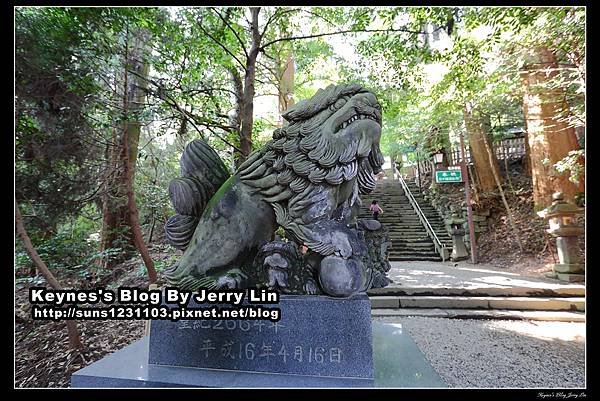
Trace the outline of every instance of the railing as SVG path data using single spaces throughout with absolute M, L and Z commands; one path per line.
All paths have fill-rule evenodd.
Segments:
M 417 162 L 416 171 L 414 175 L 414 180 L 415 184 L 421 188 L 421 183 L 422 177 L 426 177 L 431 175 L 434 170 L 434 166 L 432 160 L 421 160 Z
M 421 223 L 426 230 L 428 235 L 433 241 L 436 252 L 438 252 L 442 258 L 444 262 L 448 257 L 449 250 L 440 240 L 421 209 L 418 203 L 413 196 L 410 190 L 401 175 L 399 175 L 399 180 L 402 187 L 410 203 L 417 214 Z
M 526 155 L 525 144 L 525 138 L 523 137 L 517 138 L 503 139 L 500 143 L 493 146 L 493 148 L 498 160 L 513 159 L 518 159 Z M 448 151 L 449 164 L 453 165 L 457 165 L 461 163 L 461 154 L 460 149 L 456 148 Z M 465 159 L 468 164 L 473 163 L 469 149 L 465 149 Z

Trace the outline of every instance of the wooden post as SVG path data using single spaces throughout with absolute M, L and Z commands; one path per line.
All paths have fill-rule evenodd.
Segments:
M 461 166 L 465 179 L 465 192 L 467 208 L 467 216 L 469 231 L 472 264 L 477 264 L 477 252 L 472 211 L 470 193 L 469 176 L 465 156 L 464 135 L 462 131 L 460 133 L 461 157 Z

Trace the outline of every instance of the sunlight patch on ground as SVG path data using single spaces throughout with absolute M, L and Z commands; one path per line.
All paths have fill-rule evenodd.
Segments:
M 566 341 L 585 342 L 586 336 L 585 327 L 585 323 L 554 322 L 510 321 L 491 321 L 485 323 L 490 329 L 500 331 L 510 331 L 518 334 L 545 340 L 559 340 Z
M 457 267 L 454 269 L 460 270 L 471 271 L 475 272 L 492 273 L 498 273 L 496 272 L 491 270 L 483 269 L 469 268 L 461 267 Z M 516 273 L 502 272 L 502 274 L 514 276 L 518 276 L 520 275 Z
M 533 284 L 539 287 L 541 283 L 528 280 L 519 279 L 511 278 L 500 276 L 488 276 L 484 277 L 474 278 L 473 281 L 482 282 L 482 283 L 498 285 L 516 287 L 528 287 Z M 565 286 L 562 284 L 542 283 L 544 288 L 560 288 Z

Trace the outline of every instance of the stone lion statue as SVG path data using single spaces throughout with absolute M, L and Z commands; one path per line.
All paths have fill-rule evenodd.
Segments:
M 300 293 L 323 293 L 334 296 L 349 296 L 370 286 L 367 246 L 363 232 L 357 223 L 356 216 L 361 204 L 359 195 L 369 193 L 375 186 L 374 174 L 380 172 L 384 161 L 379 146 L 381 134 L 381 108 L 374 94 L 356 84 L 340 84 L 321 89 L 311 98 L 298 103 L 282 114 L 287 124 L 274 131 L 272 140 L 251 154 L 232 176 L 214 150 L 204 141 L 196 140 L 187 145 L 180 160 L 181 177 L 173 180 L 169 187 L 169 195 L 178 214 L 170 218 L 165 227 L 167 238 L 175 247 L 185 250 L 179 262 L 165 271 L 169 283 L 183 289 L 214 288 L 240 288 L 268 283 L 257 282 L 261 276 L 283 288 L 290 267 L 301 265 L 307 282 L 298 286 Z M 287 251 L 278 256 L 264 257 L 269 249 L 287 249 L 284 245 L 268 247 L 278 227 L 282 227 L 288 240 L 307 252 Z M 255 269 L 279 269 L 266 275 L 254 274 Z M 255 258 L 263 254 L 258 265 Z

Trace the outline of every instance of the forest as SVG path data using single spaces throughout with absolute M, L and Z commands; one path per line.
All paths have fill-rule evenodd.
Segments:
M 434 153 L 444 152 L 444 165 L 451 164 L 462 132 L 472 161 L 474 205 L 497 204 L 499 224 L 483 237 L 481 253 L 506 234 L 511 238 L 504 249 L 519 247 L 522 254 L 540 254 L 550 246 L 542 231 L 548 226 L 534 214 L 550 205 L 553 193 L 561 191 L 569 201 L 585 206 L 586 44 L 584 7 L 40 7 L 15 7 L 15 277 L 16 291 L 15 318 L 22 331 L 16 341 L 25 344 L 42 331 L 41 322 L 32 322 L 26 311 L 26 287 L 46 284 L 55 289 L 127 285 L 147 286 L 161 282 L 161 273 L 182 254 L 165 241 L 164 225 L 174 212 L 169 200 L 168 183 L 179 174 L 179 159 L 185 146 L 194 139 L 204 139 L 216 150 L 232 172 L 283 125 L 282 112 L 330 84 L 354 81 L 375 93 L 382 107 L 382 150 L 401 171 L 431 159 Z M 66 355 L 58 356 L 46 348 L 46 362 L 34 368 L 23 361 L 18 386 L 65 385 L 59 375 L 101 357 L 97 343 L 101 324 L 69 321 L 67 330 L 52 322 L 64 335 Z M 514 138 L 517 132 L 525 138 L 522 173 L 512 177 L 494 150 L 502 141 Z M 123 321 L 111 326 L 115 338 L 104 340 L 102 354 L 127 341 Z M 21 354 L 22 361 L 40 356 Z M 58 359 L 63 365 L 50 369 Z

